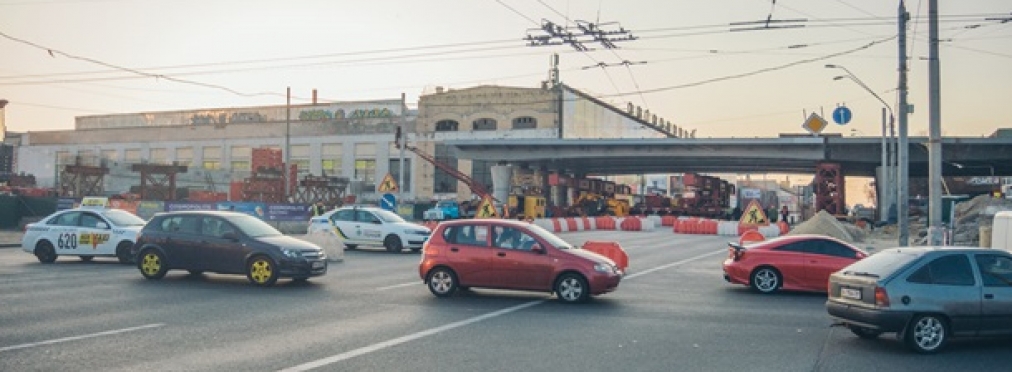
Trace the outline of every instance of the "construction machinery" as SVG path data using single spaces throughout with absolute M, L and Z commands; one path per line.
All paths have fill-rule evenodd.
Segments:
M 490 193 L 485 185 L 460 171 L 455 168 L 436 160 L 433 156 L 413 146 L 407 144 L 403 138 L 401 128 L 397 126 L 395 134 L 395 146 L 399 149 L 403 148 L 414 153 L 421 158 L 441 170 L 468 186 L 472 193 L 479 197 L 478 202 L 488 197 L 497 203 L 502 203 Z M 469 205 L 462 203 L 459 207 L 464 210 L 471 209 Z M 461 215 L 467 215 L 467 211 L 462 211 Z
M 623 217 L 629 215 L 631 209 L 628 200 L 610 197 L 591 192 L 581 192 L 579 196 L 570 208 L 568 213 L 572 216 L 590 217 L 605 216 L 610 216 Z
M 547 203 L 545 197 L 534 195 L 524 195 L 510 194 L 507 203 L 508 212 L 509 217 L 522 218 L 544 218 L 546 215 L 546 209 Z

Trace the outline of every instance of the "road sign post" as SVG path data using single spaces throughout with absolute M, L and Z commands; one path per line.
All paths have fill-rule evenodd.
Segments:
M 380 207 L 383 209 L 394 212 L 396 213 L 397 207 L 396 201 L 396 197 L 391 193 L 386 193 L 382 195 L 381 200 Z
M 845 106 L 839 106 L 832 112 L 833 119 L 836 124 L 842 125 L 846 125 L 851 121 L 852 117 L 852 113 L 850 109 Z

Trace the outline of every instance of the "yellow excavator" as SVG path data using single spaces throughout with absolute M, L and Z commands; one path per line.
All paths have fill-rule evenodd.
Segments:
M 573 216 L 593 217 L 600 216 L 610 216 L 623 217 L 628 216 L 631 208 L 627 200 L 605 197 L 599 194 L 588 192 L 581 192 L 580 196 L 575 200 L 568 213 Z

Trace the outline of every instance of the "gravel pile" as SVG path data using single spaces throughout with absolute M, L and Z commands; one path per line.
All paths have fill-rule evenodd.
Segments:
M 980 195 L 966 202 L 960 203 L 955 206 L 954 217 L 953 245 L 968 246 L 978 246 L 980 239 L 979 235 L 981 226 L 991 226 L 995 213 L 1005 210 L 1012 210 L 1012 200 L 1008 199 L 997 199 L 987 195 Z
M 824 211 L 820 211 L 814 217 L 795 227 L 787 235 L 819 235 L 830 236 L 849 243 L 855 243 L 863 241 L 868 232 L 849 223 L 838 221 L 837 218 Z

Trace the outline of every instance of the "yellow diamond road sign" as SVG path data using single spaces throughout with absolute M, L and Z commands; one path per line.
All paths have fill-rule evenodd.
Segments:
M 828 125 L 827 121 L 815 113 L 812 113 L 802 126 L 806 130 L 815 135 L 820 134 Z
M 489 197 L 484 197 L 478 207 L 476 213 L 475 218 L 497 218 L 498 214 L 496 209 L 491 198 Z
M 745 209 L 739 222 L 743 225 L 755 226 L 762 225 L 769 225 L 769 220 L 757 200 L 752 200 Z
M 378 192 L 398 192 L 398 187 L 397 182 L 393 179 L 392 175 L 388 173 L 383 179 L 380 184 L 378 188 Z

